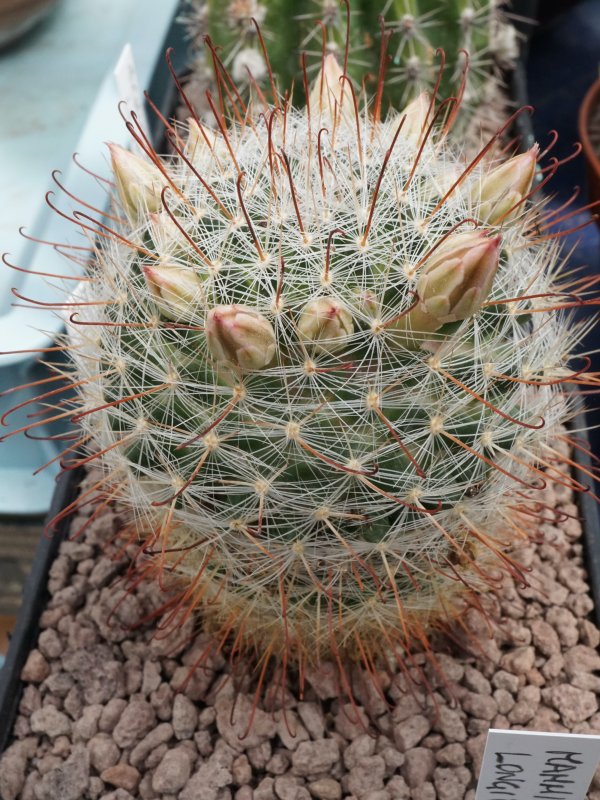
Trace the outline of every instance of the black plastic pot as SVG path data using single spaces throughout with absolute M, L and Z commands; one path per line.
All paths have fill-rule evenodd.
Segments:
M 573 420 L 570 427 L 585 449 L 575 449 L 573 456 L 576 466 L 574 470 L 574 478 L 580 483 L 589 488 L 589 492 L 581 492 L 578 496 L 578 502 L 583 532 L 584 556 L 584 562 L 594 604 L 594 616 L 597 626 L 600 627 L 600 503 L 594 497 L 595 490 L 594 483 L 589 476 L 593 469 L 592 457 L 584 450 L 591 452 L 591 446 L 587 433 L 588 423 L 582 398 L 577 398 L 578 413 Z

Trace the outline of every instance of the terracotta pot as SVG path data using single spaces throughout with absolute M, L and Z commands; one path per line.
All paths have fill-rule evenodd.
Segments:
M 25 33 L 46 15 L 55 4 L 57 0 L 0 0 L 0 47 L 7 45 Z
M 600 78 L 589 89 L 580 108 L 579 117 L 579 133 L 587 168 L 589 202 L 600 201 Z M 592 139 L 591 128 L 595 124 L 597 129 L 594 140 Z M 600 219 L 596 218 L 596 222 L 600 227 Z

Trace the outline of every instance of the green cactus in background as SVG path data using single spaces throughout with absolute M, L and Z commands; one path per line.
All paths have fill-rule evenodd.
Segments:
M 197 16 L 189 19 L 190 32 L 197 37 L 199 32 L 208 33 L 220 50 L 221 57 L 239 84 L 249 83 L 249 71 L 260 86 L 267 86 L 268 73 L 253 17 L 262 29 L 272 71 L 283 86 L 290 86 L 293 78 L 296 84 L 294 93 L 297 103 L 303 95 L 304 80 L 301 68 L 301 53 L 305 53 L 307 74 L 311 79 L 321 65 L 324 54 L 333 54 L 341 64 L 347 57 L 347 72 L 358 90 L 365 74 L 375 81 L 380 67 L 381 31 L 389 38 L 388 48 L 389 62 L 383 103 L 397 110 L 424 91 L 431 91 L 436 83 L 440 69 L 439 49 L 444 50 L 446 61 L 439 94 L 447 97 L 462 91 L 463 114 L 458 127 L 462 136 L 470 116 L 481 106 L 485 107 L 484 119 L 490 115 L 490 104 L 503 105 L 498 98 L 498 68 L 509 66 L 517 56 L 516 31 L 501 14 L 497 0 L 346 0 L 232 0 L 224 5 L 220 0 L 207 0 L 200 27 Z M 466 59 L 463 50 L 468 53 L 469 68 L 465 76 Z
M 250 650 L 264 666 L 273 658 L 304 670 L 325 660 L 362 659 L 368 671 L 385 652 L 401 660 L 427 644 L 428 633 L 453 625 L 506 572 L 524 578 L 509 549 L 540 511 L 539 490 L 558 472 L 560 425 L 570 415 L 565 383 L 595 381 L 570 363 L 584 331 L 569 322 L 568 309 L 581 304 L 590 280 L 561 274 L 560 252 L 548 221 L 528 201 L 539 155 L 537 146 L 503 164 L 476 157 L 467 167 L 448 141 L 448 122 L 429 128 L 437 109 L 419 96 L 402 113 L 380 117 L 376 103 L 356 110 L 340 66 L 330 54 L 312 84 L 307 108 L 295 109 L 278 98 L 252 113 L 234 91 L 215 114 L 213 129 L 195 119 L 171 132 L 173 154 L 162 158 L 148 148 L 144 156 L 111 146 L 116 189 L 112 214 L 99 227 L 89 274 L 66 303 L 72 368 L 65 369 L 66 388 L 77 391 L 57 406 L 78 425 L 79 439 L 68 438 L 67 466 L 93 462 L 104 470 L 96 489 L 129 513 L 145 576 L 157 578 L 157 592 L 170 586 L 164 607 L 169 624 L 177 625 L 196 608 L 220 645 L 229 638 L 234 652 Z M 90 212 L 74 218 L 89 233 Z
M 471 62 L 470 81 L 486 79 L 489 74 L 493 59 L 491 43 L 495 8 L 489 0 L 453 0 L 441 3 L 435 0 L 388 0 L 384 9 L 386 27 L 391 33 L 390 54 L 392 58 L 389 81 L 393 85 L 398 82 L 406 102 L 421 91 L 431 89 L 435 83 L 439 70 L 439 57 L 435 56 L 438 48 L 443 49 L 446 55 L 448 68 L 444 73 L 441 86 L 442 96 L 448 96 L 459 86 L 464 60 L 460 50 L 467 50 Z M 472 94 L 467 87 L 466 95 Z
M 297 69 L 298 54 L 296 48 L 295 28 L 290 17 L 289 0 L 270 0 L 266 3 L 255 0 L 228 0 L 224 3 L 211 0 L 207 5 L 207 31 L 213 42 L 221 48 L 220 55 L 236 83 L 243 89 L 248 87 L 250 73 L 260 86 L 267 88 L 269 77 L 257 29 L 259 27 L 268 51 L 269 61 L 277 64 L 276 73 L 283 85 L 290 85 Z
M 445 53 L 446 68 L 441 76 L 440 89 L 442 98 L 461 93 L 463 115 L 454 131 L 463 139 L 467 130 L 474 141 L 475 146 L 479 146 L 483 134 L 494 131 L 500 122 L 506 102 L 503 97 L 499 77 L 500 71 L 511 67 L 519 54 L 516 30 L 501 13 L 499 0 L 389 0 L 384 9 L 386 28 L 390 34 L 390 49 L 391 61 L 388 80 L 389 88 L 387 98 L 393 107 L 400 107 L 423 91 L 432 91 L 440 74 L 440 54 L 436 52 L 440 47 Z
M 348 0 L 347 3 L 339 0 L 305 0 L 304 4 L 295 5 L 300 37 L 296 45 L 298 52 L 305 52 L 308 76 L 312 78 L 321 67 L 324 56 L 333 55 L 341 65 L 346 61 L 347 73 L 356 87 L 360 87 L 364 77 L 370 74 L 370 81 L 374 80 L 377 70 L 377 45 L 380 27 L 377 17 L 370 5 L 362 0 Z

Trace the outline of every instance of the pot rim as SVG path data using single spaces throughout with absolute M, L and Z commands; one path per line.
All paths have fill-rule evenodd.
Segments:
M 600 77 L 592 83 L 584 97 L 579 110 L 578 121 L 579 135 L 583 149 L 584 155 L 596 173 L 600 175 L 600 152 L 592 144 L 589 134 L 589 122 L 593 109 L 600 104 Z

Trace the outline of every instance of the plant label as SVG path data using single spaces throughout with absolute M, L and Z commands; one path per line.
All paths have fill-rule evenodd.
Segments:
M 141 89 L 131 43 L 127 42 L 124 46 L 118 59 L 113 72 L 119 97 L 126 105 L 129 111 L 135 113 L 143 129 L 149 130 L 147 122 L 144 100 Z
M 475 800 L 584 800 L 597 765 L 600 760 L 600 736 L 528 731 L 512 731 L 491 729 L 488 734 Z

